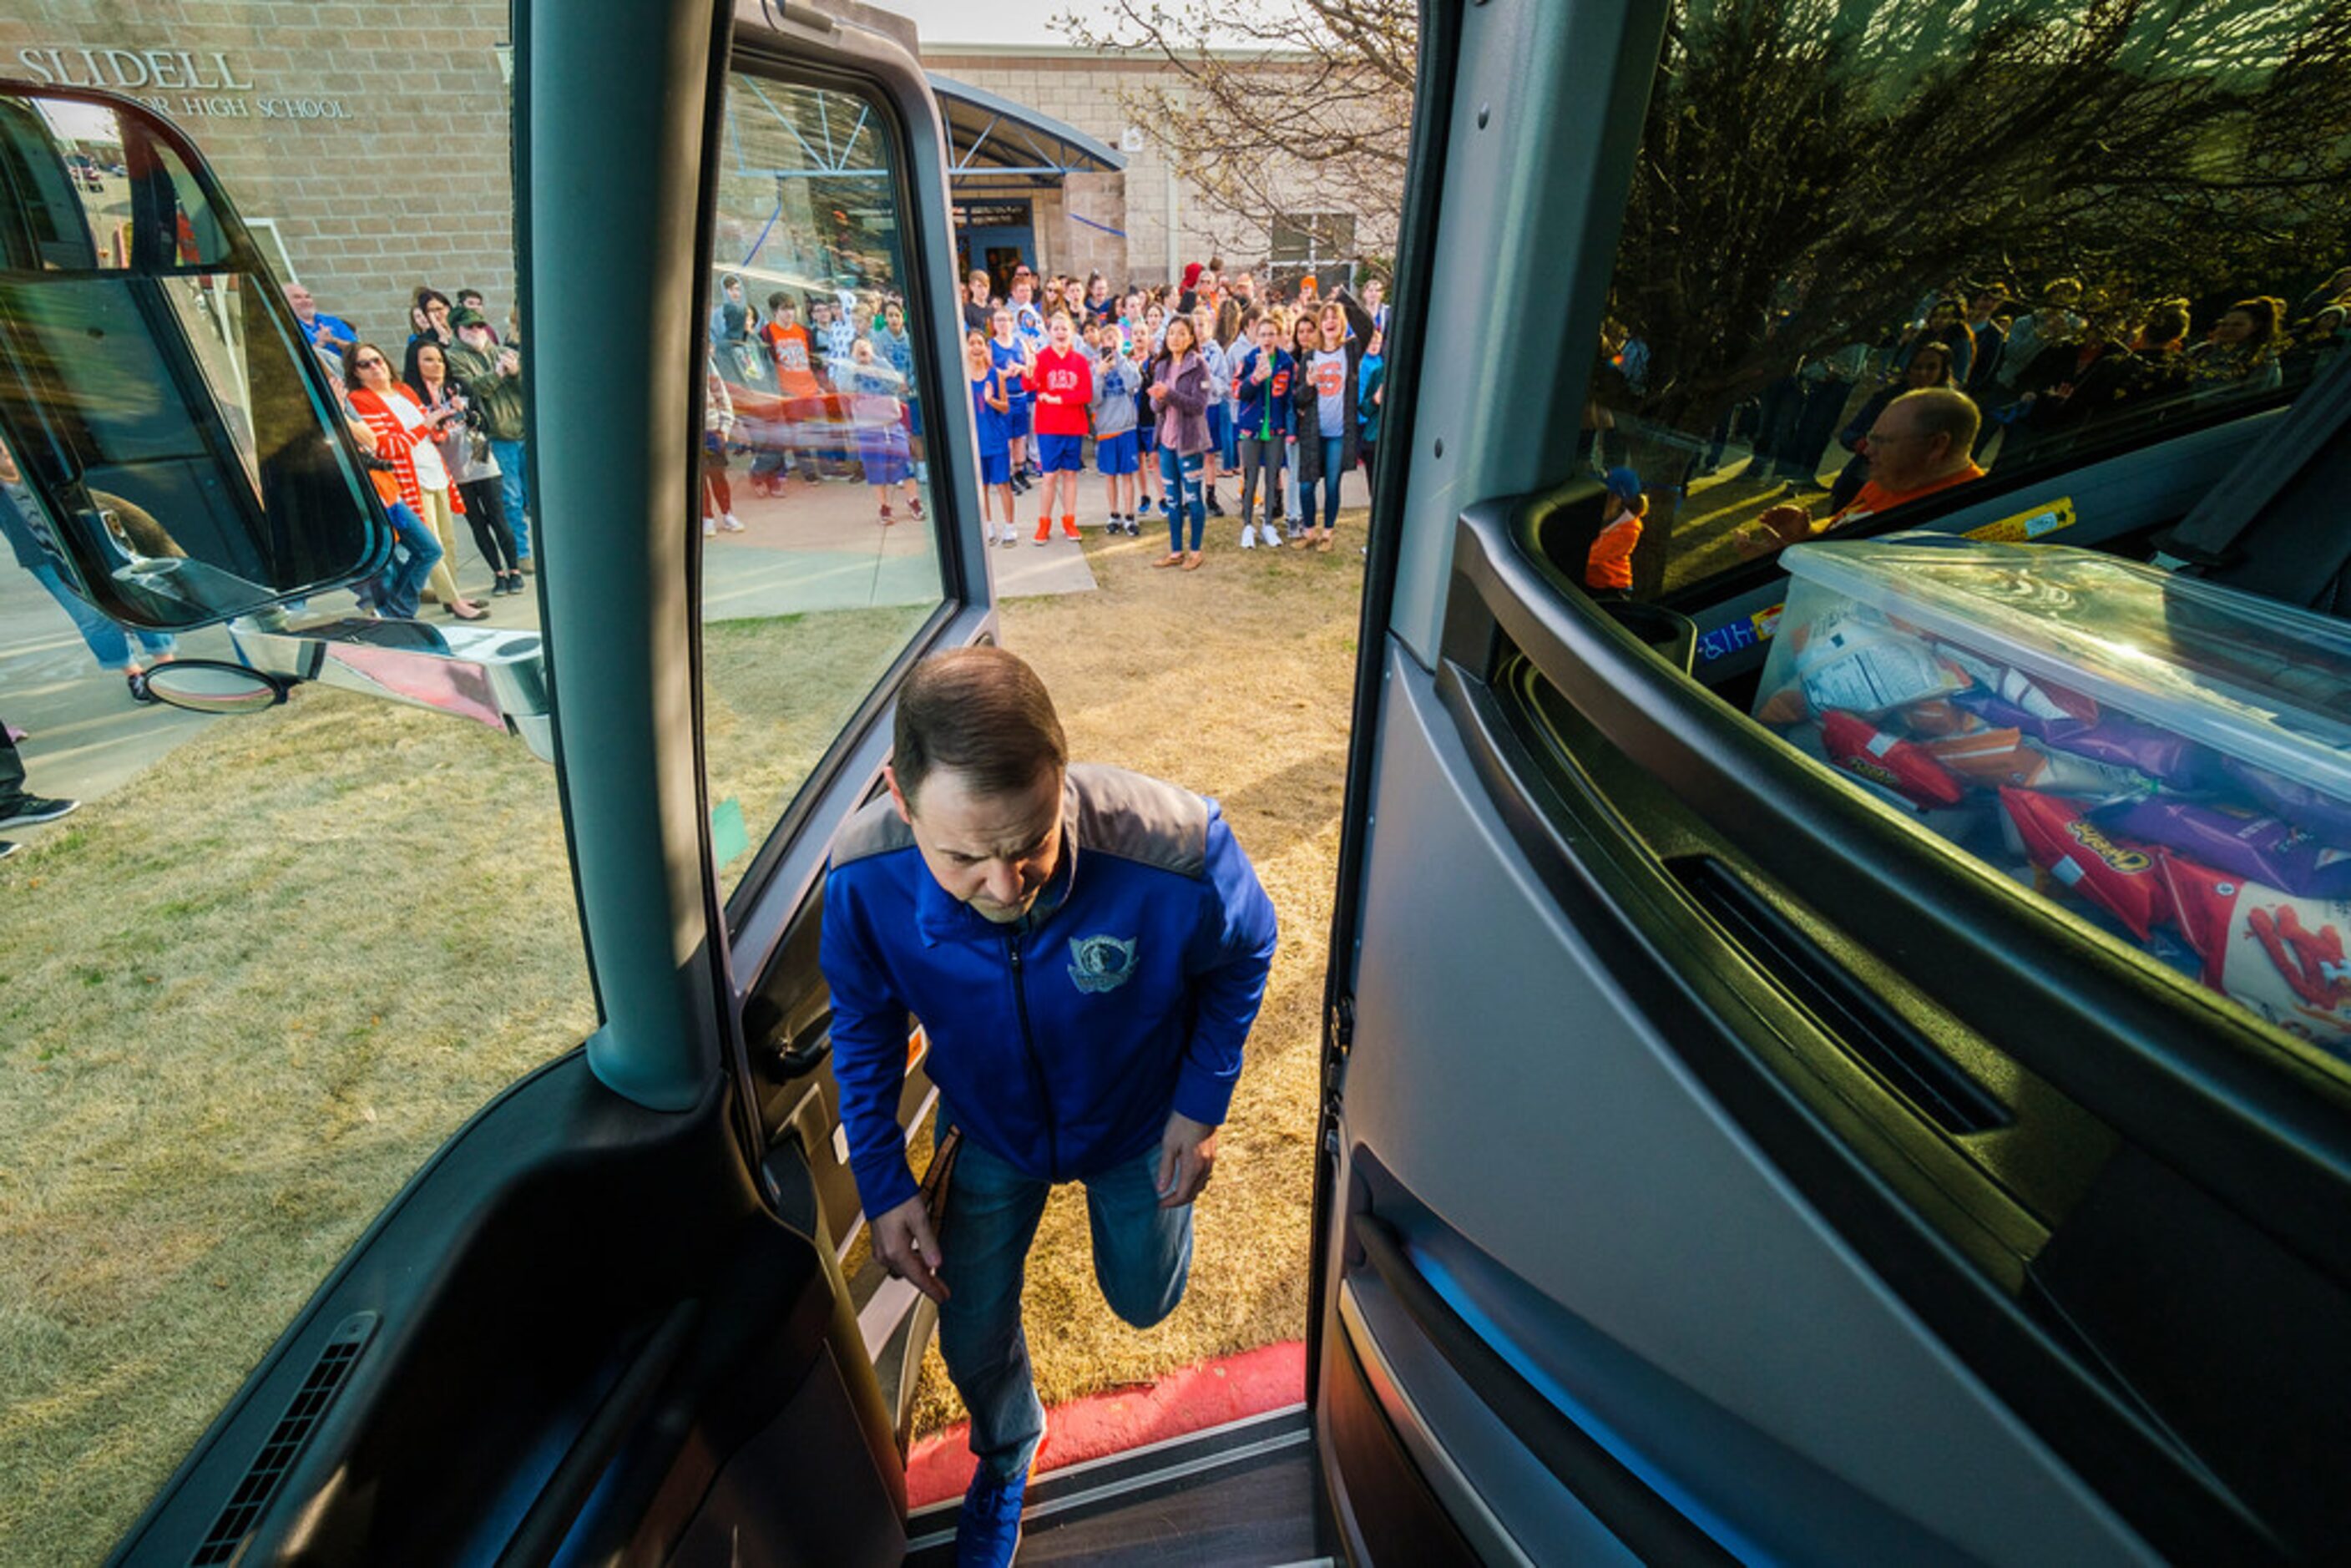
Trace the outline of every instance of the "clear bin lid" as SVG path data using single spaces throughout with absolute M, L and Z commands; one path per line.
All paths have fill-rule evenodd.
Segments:
M 1874 607 L 1936 636 L 2346 800 L 2351 800 L 2351 624 L 2206 581 L 2072 547 L 1896 538 L 1802 545 L 1783 551 L 1782 562 L 1799 580 Z

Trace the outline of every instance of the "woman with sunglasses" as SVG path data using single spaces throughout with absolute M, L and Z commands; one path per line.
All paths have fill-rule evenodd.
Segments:
M 451 477 L 435 444 L 463 412 L 451 409 L 429 417 L 407 387 L 396 380 L 382 351 L 373 343 L 364 340 L 353 343 L 344 356 L 350 409 L 374 432 L 379 456 L 392 463 L 401 500 L 424 520 L 442 548 L 444 559 L 434 567 L 427 588 L 455 619 L 470 622 L 486 618 L 486 608 L 460 595 L 447 558 L 455 549 Z

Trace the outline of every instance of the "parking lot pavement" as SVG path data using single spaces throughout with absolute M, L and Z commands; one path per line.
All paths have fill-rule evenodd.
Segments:
M 37 580 L 0 558 L 0 718 L 28 737 L 20 746 L 28 775 L 26 787 L 38 794 L 89 800 L 102 795 L 128 781 L 211 721 L 207 717 L 132 700 L 123 676 L 99 668 L 71 621 Z M 180 638 L 180 653 L 188 657 L 225 657 L 229 644 L 225 633 L 211 629 Z M 10 836 L 26 841 L 49 829 L 11 829 Z

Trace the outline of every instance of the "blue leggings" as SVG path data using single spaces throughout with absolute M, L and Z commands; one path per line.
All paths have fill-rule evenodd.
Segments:
M 1190 549 L 1196 551 L 1201 548 L 1206 513 L 1200 489 L 1205 454 L 1180 455 L 1164 444 L 1158 449 L 1159 466 L 1170 504 L 1168 517 L 1172 552 L 1185 550 L 1183 524 L 1187 511 L 1190 522 Z
M 1321 441 L 1322 472 L 1320 482 L 1324 487 L 1322 528 L 1326 530 L 1334 528 L 1339 507 L 1344 438 L 1341 436 L 1301 437 Z M 1315 487 L 1318 481 L 1305 478 L 1302 464 L 1298 483 L 1300 498 L 1299 519 L 1302 526 L 1314 527 L 1316 507 Z

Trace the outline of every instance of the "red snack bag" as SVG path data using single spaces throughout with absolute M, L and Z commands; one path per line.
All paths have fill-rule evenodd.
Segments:
M 1951 734 L 1919 742 L 1923 749 L 1951 772 L 1973 782 L 1992 787 L 2026 782 L 2019 776 L 2024 765 L 2022 735 L 2016 728 L 1983 728 L 1970 733 Z
M 1833 764 L 1894 790 L 1925 806 L 1949 807 L 1964 799 L 1965 787 L 1919 745 L 1881 729 L 1855 714 L 1832 709 L 1821 721 L 1824 750 Z
M 2175 854 L 2164 853 L 2161 869 L 2183 934 L 2204 962 L 2203 982 L 2267 1020 L 2305 1039 L 2338 1045 L 2351 1031 L 2351 959 L 2346 956 L 2345 935 L 2351 930 L 2351 900 L 2299 897 L 2265 884 L 2222 873 Z
M 2113 840 L 2087 819 L 2079 801 L 2022 789 L 2001 788 L 1999 798 L 2033 863 L 2061 884 L 2110 912 L 2141 940 L 2147 938 L 2151 925 L 2169 914 L 2165 885 L 2155 853 L 2126 840 Z
M 1900 716 L 1912 735 L 1922 737 L 1953 737 L 1972 734 L 1986 727 L 1985 721 L 1956 705 L 1949 697 L 1937 697 L 1915 703 L 1900 710 Z

